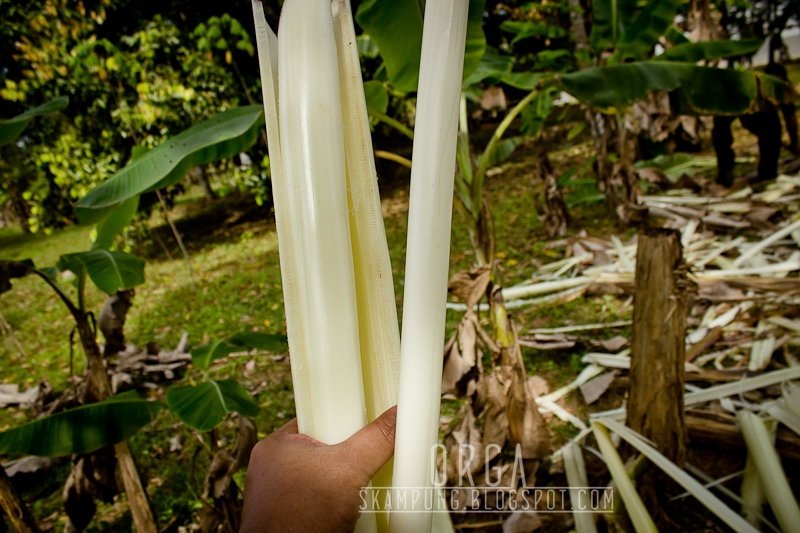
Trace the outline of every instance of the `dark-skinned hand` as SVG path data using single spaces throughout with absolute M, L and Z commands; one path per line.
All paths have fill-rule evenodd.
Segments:
M 240 533 L 270 533 L 275 532 L 312 533 L 354 532 L 362 503 L 361 490 L 393 455 L 397 407 L 393 407 L 345 441 L 336 445 L 326 445 L 298 432 L 297 419 L 289 422 L 257 444 L 252 452 L 246 476 L 242 522 Z

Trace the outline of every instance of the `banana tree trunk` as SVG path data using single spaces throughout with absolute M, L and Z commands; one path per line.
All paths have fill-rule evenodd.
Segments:
M 544 205 L 540 208 L 536 207 L 542 214 L 541 219 L 548 234 L 551 238 L 558 236 L 566 236 L 568 229 L 569 215 L 567 207 L 553 171 L 547 152 L 543 151 L 538 154 L 536 167 L 539 177 L 544 184 L 544 191 L 543 195 Z
M 208 179 L 208 177 L 204 167 L 200 166 L 194 166 L 190 172 L 191 175 L 199 182 L 203 189 L 204 195 L 206 200 L 209 201 L 215 200 L 217 197 L 212 188 Z
M 123 482 L 134 524 L 137 533 L 158 533 L 158 529 L 144 489 L 127 442 L 121 442 L 114 446 L 116 458 L 119 464 Z M 86 358 L 88 372 L 85 391 L 82 400 L 83 404 L 103 401 L 109 397 L 112 391 L 101 352 L 87 314 L 75 309 L 73 313 L 81 342 Z
M 539 412 L 535 399 L 527 385 L 527 376 L 516 332 L 505 306 L 500 286 L 490 284 L 488 290 L 491 316 L 495 331 L 495 339 L 500 351 L 496 361 L 498 365 L 495 370 L 502 382 L 509 384 L 506 400 L 506 410 L 508 415 L 509 431 L 512 442 L 520 445 L 523 459 L 538 462 L 549 454 L 550 438 L 544 420 Z
M 102 332 L 105 342 L 103 356 L 107 358 L 125 350 L 124 327 L 128 311 L 132 305 L 132 299 L 134 294 L 134 290 L 120 290 L 115 294 L 107 297 L 104 305 L 97 320 L 98 329 Z
M 475 227 L 474 231 L 470 225 L 469 229 L 470 239 L 476 254 L 477 261 L 479 265 L 492 264 L 494 259 L 495 247 L 494 220 L 489 206 L 485 199 L 483 199 L 482 207 L 474 222 Z
M 589 45 L 583 14 L 584 9 L 580 0 L 568 0 L 568 4 L 570 8 L 570 16 L 574 39 L 578 50 L 584 49 L 588 49 Z
M 690 41 L 697 42 L 726 39 L 725 31 L 717 20 L 714 19 L 711 9 L 711 4 L 709 0 L 693 0 L 691 3 L 690 11 L 687 17 L 687 25 L 690 32 Z
M 0 466 L 0 505 L 14 528 L 19 533 L 38 533 L 39 529 L 34 518 L 12 484 L 4 469 Z M 0 514 L 0 530 L 4 529 L 5 524 Z
M 27 200 L 24 197 L 25 188 L 24 181 L 22 179 L 22 183 L 13 184 L 8 192 L 10 199 L 10 208 L 24 233 L 30 233 L 31 229 L 29 221 L 31 214 L 31 210 Z
M 605 129 L 598 147 L 598 175 L 600 182 L 600 190 L 605 194 L 607 203 L 623 223 L 628 224 L 639 223 L 647 217 L 647 208 L 638 204 L 636 175 L 634 168 L 634 161 L 637 141 L 636 136 L 626 125 L 623 116 L 617 122 L 612 118 L 604 116 L 603 120 Z M 616 132 L 616 143 L 617 161 L 612 164 L 609 158 L 609 145 L 615 137 Z

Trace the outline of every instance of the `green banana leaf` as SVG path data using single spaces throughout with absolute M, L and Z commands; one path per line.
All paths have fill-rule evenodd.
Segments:
M 653 47 L 673 22 L 679 6 L 679 0 L 652 0 L 640 11 L 636 18 L 632 21 L 618 41 L 615 55 L 620 61 L 627 58 L 642 59 L 648 56 Z
M 144 400 L 134 390 L 111 397 L 105 401 L 72 409 L 27 423 L 0 433 L 0 451 L 5 453 L 44 456 L 60 456 L 89 453 L 105 446 L 121 442 L 132 436 L 149 423 L 163 407 L 161 403 Z
M 621 35 L 625 33 L 626 28 L 634 18 L 637 6 L 636 0 L 592 0 L 592 13 L 594 22 L 590 36 L 590 43 L 596 51 L 604 50 L 615 46 Z
M 612 113 L 646 97 L 649 92 L 661 90 L 670 92 L 671 107 L 674 114 L 737 115 L 748 113 L 789 101 L 791 96 L 788 86 L 779 79 L 759 72 L 707 67 L 677 62 L 647 61 L 592 68 L 564 75 L 556 75 L 555 79 L 562 89 L 584 103 Z
M 524 136 L 517 136 L 504 139 L 498 143 L 493 151 L 489 156 L 487 167 L 494 167 L 501 163 L 513 153 L 515 149 L 519 146 L 525 138 Z
M 513 62 L 513 57 L 499 54 L 496 50 L 490 48 L 486 50 L 477 67 L 469 77 L 465 78 L 462 84 L 462 88 L 465 89 L 477 83 L 485 81 L 491 84 L 495 84 L 499 82 L 501 78 L 511 73 Z
M 533 37 L 556 38 L 564 37 L 566 34 L 565 30 L 557 26 L 539 22 L 521 21 L 505 21 L 500 26 L 501 30 L 515 35 L 511 42 L 512 45 L 521 40 Z
M 24 130 L 32 119 L 38 116 L 63 110 L 68 106 L 69 100 L 67 96 L 58 97 L 8 120 L 4 120 L 0 121 L 0 146 L 14 142 Z
M 501 79 L 501 82 L 518 89 L 530 91 L 536 89 L 542 79 L 546 77 L 543 73 L 537 72 L 513 72 L 505 74 Z
M 539 92 L 527 106 L 523 109 L 521 114 L 522 118 L 521 130 L 524 135 L 531 137 L 537 137 L 544 128 L 546 120 L 550 115 L 554 106 L 554 101 L 558 93 L 555 87 L 547 87 Z
M 255 400 L 246 389 L 233 379 L 207 381 L 195 386 L 171 387 L 167 392 L 166 398 L 169 410 L 188 426 L 199 431 L 209 431 L 221 423 L 227 414 L 235 412 L 248 417 L 256 416 L 260 409 Z
M 281 353 L 288 351 L 288 341 L 286 335 L 250 332 L 241 332 L 226 340 L 219 340 L 208 345 L 199 347 L 191 350 L 192 361 L 194 365 L 202 369 L 208 369 L 213 361 L 226 357 L 232 353 L 252 349 Z
M 677 45 L 691 42 L 678 28 L 673 25 L 670 25 L 664 34 L 664 36 L 668 42 L 674 45 Z
M 470 4 L 469 6 L 468 21 L 465 49 L 464 66 L 462 75 L 462 79 L 466 79 L 477 67 L 486 50 L 486 41 L 482 26 L 486 0 L 469 0 Z
M 386 114 L 388 107 L 389 98 L 387 89 L 382 82 L 375 80 L 371 80 L 364 83 L 364 87 L 366 102 L 368 108 L 381 114 Z
M 125 200 L 120 204 L 105 218 L 97 224 L 97 237 L 92 246 L 92 250 L 109 250 L 113 244 L 116 236 L 132 221 L 136 214 L 139 204 L 139 197 L 138 195 Z
M 675 46 L 667 50 L 653 59 L 657 61 L 666 61 L 689 62 L 694 63 L 705 60 L 724 58 L 754 54 L 762 45 L 762 41 L 758 40 L 744 40 L 738 41 L 724 40 L 722 41 L 710 41 L 693 43 L 687 42 Z
M 371 59 L 376 58 L 379 54 L 379 50 L 376 44 L 372 40 L 368 35 L 364 34 L 357 37 L 357 46 L 359 55 L 366 58 Z
M 413 92 L 417 90 L 421 51 L 423 22 L 425 2 L 421 0 L 365 0 L 360 3 L 355 17 L 357 22 L 376 44 L 384 60 L 389 79 L 393 86 L 402 91 Z M 484 54 L 486 44 L 482 26 L 483 15 L 486 0 L 470 0 L 463 77 L 468 78 L 477 67 Z
M 77 203 L 74 210 L 81 223 L 95 223 L 107 216 L 121 203 L 142 193 L 160 189 L 177 182 L 183 178 L 191 167 L 234 156 L 255 144 L 264 125 L 263 105 L 256 105 L 236 108 L 221 113 L 193 127 L 186 130 L 132 161 L 104 183 L 94 189 Z
M 250 348 L 263 351 L 268 351 L 277 354 L 287 352 L 289 348 L 287 335 L 252 332 L 241 332 L 230 338 L 229 342 L 240 347 Z
M 144 282 L 144 271 L 145 261 L 130 254 L 115 251 L 101 250 L 91 250 L 93 251 L 62 255 L 57 263 L 60 271 L 70 271 L 80 277 L 84 271 L 92 281 L 100 290 L 109 295 L 113 295 L 119 290 L 128 290 Z
M 192 349 L 190 352 L 193 364 L 202 369 L 208 369 L 213 361 L 226 357 L 230 354 L 235 352 L 242 351 L 242 347 L 234 345 L 224 340 L 219 340 L 207 345 Z

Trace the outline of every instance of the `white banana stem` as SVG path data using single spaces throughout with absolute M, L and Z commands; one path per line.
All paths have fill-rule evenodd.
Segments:
M 403 321 L 401 345 L 400 380 L 393 481 L 394 490 L 432 487 L 434 470 L 430 451 L 438 438 L 438 430 L 444 335 L 458 116 L 469 0 L 440 0 L 426 2 L 424 23 L 411 178 Z M 431 513 L 424 509 L 426 497 L 417 499 L 413 512 L 392 512 L 390 522 L 392 533 L 425 533 L 431 530 Z M 413 502 L 411 493 L 407 490 L 408 501 Z

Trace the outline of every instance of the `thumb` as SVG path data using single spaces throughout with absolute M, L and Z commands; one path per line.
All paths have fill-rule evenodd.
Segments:
M 349 456 L 355 458 L 358 469 L 372 478 L 394 454 L 396 418 L 397 407 L 393 406 L 376 419 L 353 435 L 341 445 Z

